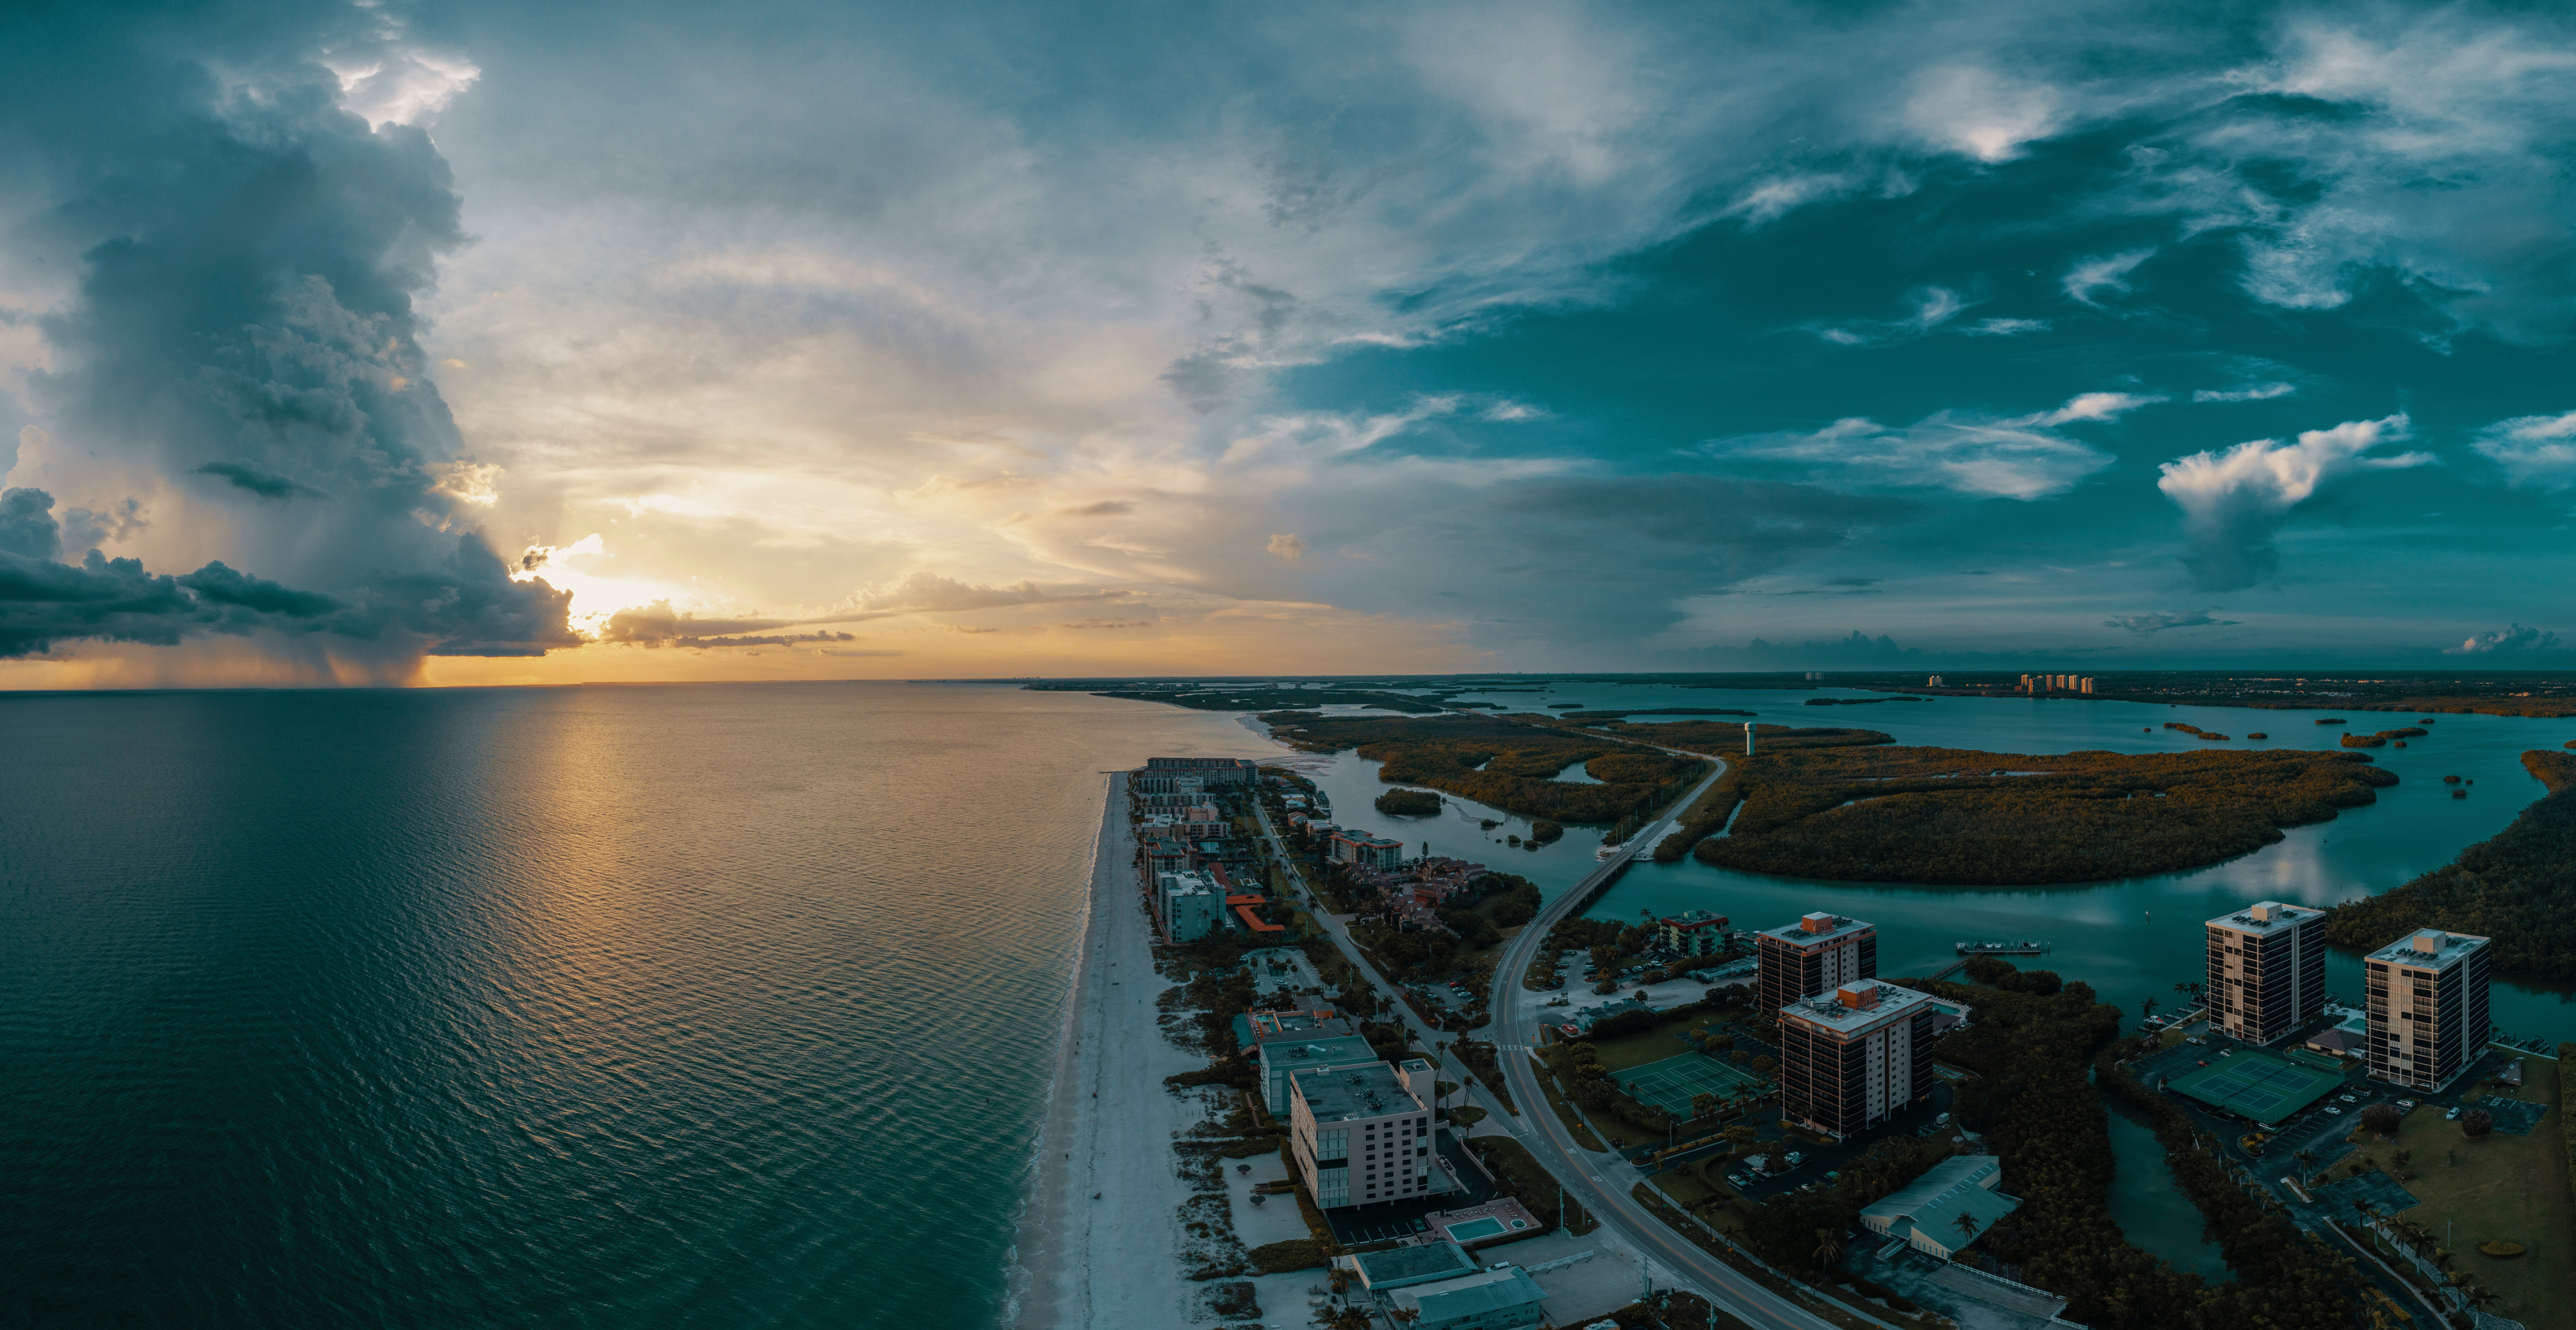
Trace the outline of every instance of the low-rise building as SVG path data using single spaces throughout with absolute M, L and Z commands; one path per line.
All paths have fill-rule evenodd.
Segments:
M 2019 1206 L 2017 1200 L 1998 1191 L 2001 1178 L 2000 1161 L 1990 1155 L 1948 1158 L 1934 1165 L 1912 1183 L 1861 1210 L 1861 1224 L 1872 1232 L 1906 1242 L 1910 1247 L 1946 1261 Z
M 1386 1299 L 1396 1311 L 1413 1313 L 1407 1330 L 1516 1330 L 1543 1322 L 1546 1293 L 1522 1268 L 1507 1267 L 1399 1289 Z
M 1435 1071 L 1427 1061 L 1409 1058 L 1400 1065 L 1386 1062 L 1291 1072 L 1289 1113 L 1291 1152 L 1318 1208 L 1325 1209 L 1415 1198 L 1446 1190 L 1430 1156 L 1435 1112 Z
M 1831 995 L 1798 1000 L 1778 1010 L 1782 1116 L 1838 1138 L 1849 1137 L 1904 1110 L 1931 1092 L 1933 999 L 1926 994 L 1871 980 L 1841 985 Z
M 1168 941 L 1179 943 L 1191 943 L 1204 939 L 1224 926 L 1224 898 L 1216 886 L 1200 873 L 1180 871 L 1157 873 L 1155 899 L 1158 918 Z
M 1403 1288 L 1435 1283 L 1478 1272 L 1480 1267 L 1461 1245 L 1443 1238 L 1429 1241 L 1413 1241 L 1385 1250 L 1352 1254 L 1341 1259 L 1365 1291 L 1382 1296 Z
M 1336 1018 L 1331 1011 L 1250 1013 L 1249 1018 L 1266 1109 L 1275 1117 L 1285 1118 L 1290 1112 L 1289 1076 L 1296 1072 L 1378 1064 L 1383 1060 L 1346 1020 Z
M 1657 930 L 1660 948 L 1675 957 L 1700 958 L 1722 954 L 1727 949 L 1729 920 L 1726 916 L 1703 910 L 1692 910 L 1658 921 Z
M 2370 1077 L 2426 1091 L 2438 1091 L 2472 1068 L 2486 1050 L 2490 1033 L 2489 992 L 2490 938 L 2427 928 L 2365 956 L 2368 1067 Z
M 1394 870 L 1403 863 L 1403 843 L 1369 833 L 1354 831 L 1335 831 L 1329 839 L 1329 857 L 1336 862 Z

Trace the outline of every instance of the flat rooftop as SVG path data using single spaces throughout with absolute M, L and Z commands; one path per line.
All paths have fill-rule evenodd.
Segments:
M 2310 918 L 2321 917 L 2324 912 L 2313 908 L 2272 901 L 2262 901 L 2233 912 L 2207 920 L 2206 925 L 2242 932 L 2262 933 L 2273 928 L 2291 925 Z
M 1312 1068 L 1329 1067 L 1356 1062 L 1377 1062 L 1381 1059 L 1365 1038 L 1354 1035 L 1341 1035 L 1301 1039 L 1276 1039 L 1260 1041 L 1260 1054 L 1265 1063 L 1293 1071 Z
M 1759 931 L 1759 936 L 1775 938 L 1801 947 L 1848 937 L 1861 931 L 1874 929 L 1874 924 L 1841 916 L 1825 916 L 1820 922 L 1826 926 L 1816 931 L 1808 931 L 1804 920 L 1781 927 Z
M 1291 1010 L 1287 1011 L 1263 1011 L 1248 1013 L 1248 1021 L 1255 1041 L 1263 1043 L 1289 1039 L 1325 1039 L 1352 1035 L 1356 1033 L 1350 1022 L 1336 1017 L 1330 1010 L 1310 1011 Z
M 1421 1110 L 1391 1066 L 1380 1062 L 1364 1066 L 1292 1073 L 1291 1081 L 1319 1123 L 1389 1116 Z
M 1363 1285 L 1372 1289 L 1441 1279 L 1475 1272 L 1479 1268 L 1461 1247 L 1446 1240 L 1359 1254 L 1354 1257 Z
M 2391 964 L 2436 969 L 2447 968 L 2490 942 L 2490 938 L 2422 929 L 2368 954 L 2367 960 Z
M 1845 1005 L 1837 990 L 1790 1004 L 1781 1009 L 1783 1017 L 1793 1016 L 1837 1030 L 1858 1030 L 1935 1004 L 1931 995 L 1865 979 L 1858 984 L 1845 987 L 1873 991 L 1875 1000 L 1864 1006 Z

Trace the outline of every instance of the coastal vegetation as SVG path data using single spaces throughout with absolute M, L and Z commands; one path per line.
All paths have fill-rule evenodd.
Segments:
M 1423 790 L 1400 788 L 1380 794 L 1373 803 L 1379 813 L 1389 816 L 1425 816 L 1437 814 L 1443 806 L 1443 800 L 1436 794 Z
M 2375 948 L 2417 929 L 2436 928 L 2491 937 L 2490 962 L 2497 977 L 2556 982 L 2576 981 L 2576 753 L 2535 749 L 2522 754 L 2523 766 L 2549 790 L 2496 836 L 2465 849 L 2454 862 L 2385 893 L 2330 907 L 2325 925 L 2328 941 L 2351 948 Z
M 2098 880 L 2202 867 L 2281 840 L 2280 828 L 2331 819 L 2343 808 L 2367 804 L 2397 779 L 2360 756 L 2277 750 L 2138 754 L 2095 752 L 2037 756 L 1907 747 L 1772 751 L 1742 760 L 1744 804 L 1727 836 L 1700 842 L 1696 857 L 1715 866 L 1786 876 L 1934 884 L 2033 884 Z
M 1417 718 L 1272 714 L 1261 717 L 1279 739 L 1310 753 L 1355 749 L 1361 758 L 1381 762 L 1381 781 L 1427 786 L 1533 818 L 1560 823 L 1614 823 L 1629 814 L 1647 812 L 1671 800 L 1708 771 L 1705 761 L 1653 752 L 1571 728 L 1479 715 L 1454 714 Z M 1553 780 L 1556 773 L 1579 763 L 1596 784 Z
M 2003 991 L 1939 981 L 1923 981 L 1923 991 L 1974 1007 L 1974 1020 L 1936 1043 L 1936 1057 L 1979 1073 L 1959 1086 L 1956 1111 L 1961 1125 L 1985 1136 L 2022 1204 L 1980 1240 L 1995 1258 L 2022 1266 L 2021 1280 L 2070 1298 L 2064 1318 L 2101 1330 L 2148 1330 L 2174 1326 L 2336 1330 L 2354 1324 L 2357 1312 L 2343 1290 L 2349 1274 L 2336 1259 L 2270 1212 L 2204 1216 L 2247 1228 L 2246 1232 L 2215 1233 L 2238 1278 L 2214 1288 L 2132 1244 L 2110 1215 L 2107 1199 L 2114 1165 L 2105 1110 L 2086 1078 L 2095 1052 L 2116 1038 L 2122 1015 L 2081 982 L 2065 982 L 2052 994 Z

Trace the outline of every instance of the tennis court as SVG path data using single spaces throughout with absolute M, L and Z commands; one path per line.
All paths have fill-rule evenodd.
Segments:
M 2301 1066 L 2273 1055 L 2241 1049 L 2228 1056 L 2170 1078 L 2164 1088 L 2202 1101 L 2227 1112 L 2267 1125 L 2286 1119 L 2336 1091 L 2343 1083 L 2340 1073 Z
M 1613 1079 L 1633 1097 L 1684 1120 L 1690 1117 L 1694 1095 L 1705 1093 L 1724 1098 L 1753 1091 L 1765 1084 L 1764 1078 L 1744 1068 L 1697 1053 L 1687 1053 L 1613 1074 Z

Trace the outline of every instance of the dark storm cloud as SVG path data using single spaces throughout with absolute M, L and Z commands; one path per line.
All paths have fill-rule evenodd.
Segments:
M 444 565 L 429 572 L 381 574 L 366 581 L 360 597 L 347 599 L 295 588 L 240 572 L 217 560 L 185 575 L 151 574 L 134 559 L 109 559 L 93 548 L 78 567 L 53 561 L 50 550 L 27 552 L 55 540 L 50 497 L 41 491 L 13 489 L 0 496 L 0 659 L 43 653 L 62 641 L 82 638 L 169 646 L 202 634 L 250 635 L 265 630 L 287 636 L 325 635 L 353 645 L 396 643 L 450 655 L 528 655 L 576 641 L 562 626 L 570 595 L 509 581 L 506 565 L 474 534 L 465 535 Z
M 38 599 L 0 604 L 0 613 L 33 625 L 0 654 L 24 654 L 30 642 L 84 636 L 153 643 L 253 626 L 320 627 L 391 654 L 530 654 L 579 641 L 564 624 L 568 598 L 540 582 L 515 582 L 437 483 L 461 442 L 418 343 L 413 297 L 431 284 L 436 257 L 464 242 L 447 165 L 421 128 L 368 120 L 342 107 L 343 83 L 321 59 L 385 64 L 410 37 L 402 7 L 280 1 L 204 19 L 188 8 L 102 7 L 0 18 L 0 131 L 27 147 L 0 160 L 0 188 L 37 203 L 15 236 L 23 253 L 78 278 L 68 300 L 39 318 L 52 366 L 28 385 L 44 422 L 74 448 L 171 475 L 201 474 L 228 482 L 205 501 L 242 505 L 233 528 L 239 561 L 315 589 L 298 592 L 215 565 L 183 578 L 147 575 L 129 560 L 91 561 L 78 569 L 19 569 L 8 585 Z
M 230 462 L 205 463 L 193 469 L 194 473 L 222 478 L 236 487 L 265 498 L 321 497 L 322 491 L 248 463 Z

